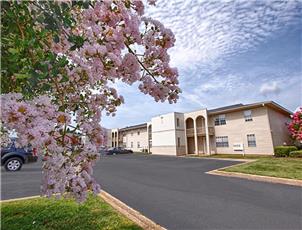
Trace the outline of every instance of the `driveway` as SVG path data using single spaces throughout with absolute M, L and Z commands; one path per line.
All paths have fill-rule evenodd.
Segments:
M 236 178 L 223 177 L 205 174 L 204 172 L 221 167 L 236 164 L 236 162 L 205 159 L 177 158 L 178 157 L 158 156 L 120 155 L 104 157 L 95 168 L 95 176 L 103 189 L 166 228 L 183 230 L 198 229 L 302 229 L 302 191 L 300 187 L 252 181 Z M 24 170 L 16 173 L 2 172 L 2 199 L 6 199 L 39 194 L 40 179 L 41 173 L 39 169 L 40 163 L 25 165 Z

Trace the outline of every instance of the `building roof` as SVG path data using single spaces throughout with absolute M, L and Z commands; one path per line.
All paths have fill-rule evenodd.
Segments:
M 224 113 L 236 111 L 241 110 L 250 109 L 265 106 L 267 106 L 271 108 L 287 115 L 293 114 L 292 113 L 292 112 L 273 101 L 263 101 L 265 102 L 260 102 L 249 104 L 236 104 L 228 106 L 222 107 L 217 108 L 208 110 L 208 114 L 211 115 L 218 114 L 224 112 Z
M 123 128 L 119 129 L 119 131 L 126 131 L 142 128 L 147 128 L 147 123 L 144 123 L 140 124 L 131 126 L 127 126 Z
M 243 105 L 241 102 L 240 104 L 236 104 L 222 107 L 217 108 L 209 110 L 207 111 L 210 113 L 218 112 L 226 110 L 233 109 L 240 107 L 244 106 Z

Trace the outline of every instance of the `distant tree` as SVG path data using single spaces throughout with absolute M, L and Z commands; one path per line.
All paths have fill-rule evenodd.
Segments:
M 1 75 L 2 80 L 1 91 L 1 133 L 2 141 L 9 140 L 7 136 L 10 131 L 16 132 L 18 136 L 17 144 L 24 146 L 30 144 L 49 157 L 43 165 L 43 181 L 42 192 L 49 196 L 56 194 L 69 194 L 81 202 L 85 200 L 90 189 L 98 194 L 100 187 L 92 176 L 93 171 L 92 167 L 99 157 L 99 150 L 104 141 L 104 131 L 100 125 L 102 110 L 108 115 L 116 113 L 116 107 L 123 103 L 123 97 L 119 95 L 113 84 L 119 79 L 129 85 L 138 82 L 140 92 L 151 95 L 156 101 L 175 103 L 179 93 L 177 69 L 170 67 L 168 49 L 174 45 L 175 39 L 172 31 L 166 28 L 158 21 L 144 16 L 144 3 L 139 0 L 101 0 L 97 1 L 5 1 L 1 3 L 2 38 Z M 148 4 L 154 4 L 153 0 Z

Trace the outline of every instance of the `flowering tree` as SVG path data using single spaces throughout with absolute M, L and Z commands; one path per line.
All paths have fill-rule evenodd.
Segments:
M 295 140 L 302 141 L 302 107 L 299 107 L 301 108 L 292 115 L 292 119 L 288 126 L 290 132 L 292 136 Z
M 172 32 L 158 21 L 144 16 L 144 3 L 139 0 L 104 0 L 102 1 L 77 1 L 71 2 L 33 1 L 3 2 L 1 11 L 2 27 L 2 57 L 1 134 L 2 140 L 8 140 L 7 135 L 9 131 L 14 131 L 18 134 L 17 144 L 23 146 L 30 144 L 37 149 L 39 153 L 47 155 L 47 160 L 43 165 L 43 175 L 42 192 L 48 196 L 55 194 L 68 194 L 83 202 L 89 190 L 99 193 L 99 186 L 92 176 L 93 171 L 92 167 L 99 157 L 98 151 L 104 140 L 104 132 L 100 124 L 102 111 L 108 115 L 116 113 L 116 107 L 123 103 L 123 97 L 118 95 L 113 83 L 119 80 L 131 85 L 137 81 L 139 90 L 154 97 L 155 101 L 177 102 L 179 92 L 177 70 L 169 65 L 168 49 L 174 45 L 175 39 Z M 153 0 L 148 4 L 154 4 Z

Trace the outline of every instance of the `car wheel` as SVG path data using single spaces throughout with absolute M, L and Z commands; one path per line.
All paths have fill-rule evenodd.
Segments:
M 23 164 L 22 160 L 20 158 L 16 157 L 9 159 L 5 162 L 5 167 L 6 171 L 16 171 L 20 170 Z

